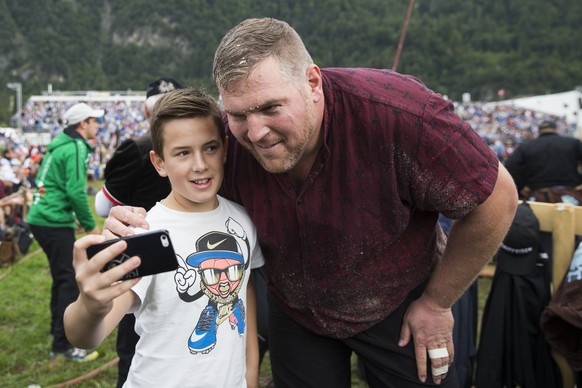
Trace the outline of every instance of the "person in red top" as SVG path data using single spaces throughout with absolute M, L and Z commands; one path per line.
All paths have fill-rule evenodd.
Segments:
M 350 357 L 353 351 L 362 359 L 370 387 L 418 387 L 435 384 L 451 387 L 459 386 L 455 374 L 451 307 L 495 253 L 512 220 L 518 202 L 513 180 L 484 141 L 454 113 L 453 106 L 414 78 L 388 70 L 368 69 L 321 69 L 314 64 L 299 35 L 286 22 L 268 18 L 244 20 L 224 36 L 216 52 L 213 72 L 222 100 L 231 140 L 221 193 L 245 206 L 256 225 L 267 268 L 270 293 L 269 337 L 272 372 L 276 387 L 350 387 Z M 131 234 L 121 221 L 144 227 L 143 209 L 116 207 L 104 224 L 114 234 Z M 447 239 L 438 225 L 439 212 L 456 220 Z

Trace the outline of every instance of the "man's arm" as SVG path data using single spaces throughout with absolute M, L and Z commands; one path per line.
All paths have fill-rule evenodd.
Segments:
M 131 258 L 122 264 L 101 274 L 100 269 L 107 263 L 126 248 L 126 242 L 122 241 L 112 245 L 88 260 L 86 250 L 89 246 L 103 241 L 105 237 L 98 235 L 88 235 L 74 242 L 74 265 L 80 293 L 78 299 L 67 307 L 64 316 L 65 331 L 68 339 L 74 346 L 86 349 L 98 346 L 112 331 L 134 303 L 137 296 L 129 289 L 138 282 L 140 278 L 118 282 L 117 280 L 137 267 L 141 263 L 138 257 Z
M 406 346 L 412 337 L 414 343 L 419 379 L 426 382 L 427 374 L 426 361 L 428 349 L 447 348 L 449 356 L 431 359 L 431 369 L 439 368 L 452 363 L 454 355 L 454 349 L 452 337 L 453 321 L 451 307 L 476 278 L 481 270 L 492 258 L 511 225 L 518 203 L 517 192 L 512 178 L 505 168 L 500 164 L 497 180 L 493 191 L 488 199 L 464 217 L 455 222 L 450 232 L 444 255 L 432 274 L 422 296 L 411 304 L 405 316 L 400 338 L 400 346 Z M 438 384 L 446 375 L 433 376 L 433 381 Z
M 96 193 L 94 204 L 95 208 L 95 212 L 101 217 L 107 217 L 110 210 L 116 205 L 108 199 L 104 192 L 104 187 Z

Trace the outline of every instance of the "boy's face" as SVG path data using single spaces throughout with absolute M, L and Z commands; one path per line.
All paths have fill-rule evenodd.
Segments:
M 159 174 L 168 177 L 172 187 L 172 191 L 164 201 L 164 205 L 174 210 L 190 212 L 200 212 L 209 211 L 216 208 L 217 204 L 216 194 L 221 185 L 223 177 L 223 166 L 226 160 L 226 148 L 220 136 L 218 128 L 210 117 L 197 117 L 172 120 L 166 123 L 164 127 L 164 134 L 163 159 L 151 150 L 150 157 Z

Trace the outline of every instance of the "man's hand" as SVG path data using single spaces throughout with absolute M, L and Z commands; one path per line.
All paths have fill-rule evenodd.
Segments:
M 135 234 L 128 226 L 128 225 L 145 229 L 149 229 L 149 226 L 145 219 L 146 213 L 144 208 L 128 206 L 115 206 L 110 210 L 109 215 L 104 222 L 103 233 L 108 239 L 124 236 L 129 236 Z
M 448 369 L 454 359 L 454 347 L 452 334 L 454 321 L 451 309 L 445 309 L 432 302 L 424 293 L 420 298 L 411 303 L 404 317 L 400 337 L 399 346 L 406 346 L 412 337 L 414 344 L 419 381 L 426 382 L 427 378 L 427 357 L 429 357 L 432 379 L 435 384 L 439 384 L 446 376 Z

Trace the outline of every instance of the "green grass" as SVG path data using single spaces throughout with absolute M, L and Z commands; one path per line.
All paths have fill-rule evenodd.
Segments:
M 49 302 L 50 298 L 51 279 L 47 258 L 34 240 L 27 255 L 19 258 L 12 267 L 0 268 L 0 370 L 0 385 L 4 388 L 17 388 L 38 385 L 42 387 L 65 387 L 63 383 L 83 377 L 76 387 L 114 387 L 117 379 L 117 367 L 106 365 L 116 358 L 115 343 L 116 333 L 112 333 L 105 342 L 98 347 L 100 358 L 96 361 L 82 364 L 66 361 L 62 358 L 50 359 L 48 355 L 51 346 Z M 490 279 L 479 279 L 479 310 L 481 313 L 490 285 Z M 267 355 L 261 366 L 260 381 L 262 387 L 266 387 L 270 381 L 270 364 Z M 352 387 L 363 388 L 368 386 L 356 377 L 355 357 L 353 357 Z M 88 182 L 97 192 L 103 182 Z M 104 220 L 95 215 L 98 224 L 101 228 Z M 93 207 L 94 197 L 89 196 L 89 202 Z M 102 371 L 96 374 L 95 370 L 101 367 Z M 92 373 L 92 377 L 85 376 Z
M 110 336 L 98 349 L 101 355 L 98 361 L 82 364 L 70 362 L 58 357 L 51 360 L 48 355 L 51 347 L 49 302 L 52 281 L 46 257 L 35 240 L 30 247 L 28 254 L 18 259 L 16 264 L 0 270 L 0 298 L 2 302 L 0 309 L 0 377 L 2 387 L 25 387 L 36 384 L 45 387 L 54 386 L 86 374 L 105 363 L 116 358 L 115 345 L 115 335 Z M 108 387 L 115 386 L 116 376 L 116 368 L 108 368 L 96 378 L 88 380 L 78 387 Z M 97 222 L 101 226 L 104 220 L 96 217 Z M 90 197 L 89 202 L 93 203 L 94 198 Z

